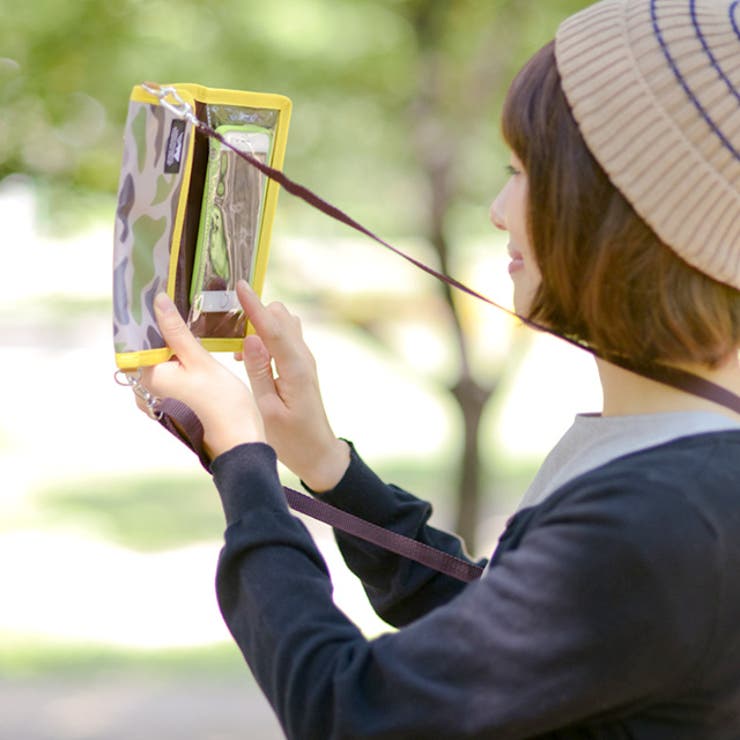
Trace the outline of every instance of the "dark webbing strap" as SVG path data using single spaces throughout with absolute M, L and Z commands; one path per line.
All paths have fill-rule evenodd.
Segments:
M 204 468 L 210 473 L 211 460 L 205 449 L 204 440 L 204 429 L 197 415 L 185 404 L 173 398 L 166 398 L 157 401 L 155 408 L 158 415 L 158 421 L 172 434 L 179 439 L 197 455 Z
M 287 487 L 282 488 L 289 506 L 294 510 L 312 517 L 346 533 L 407 558 L 462 581 L 469 582 L 478 578 L 482 572 L 482 568 L 435 548 L 362 519 L 318 499 L 313 498 Z M 203 444 L 203 427 L 196 415 L 188 406 L 169 397 L 158 402 L 156 409 L 159 414 L 159 421 L 164 427 L 196 453 L 204 466 L 208 471 L 211 463 Z
M 429 567 L 461 581 L 469 582 L 481 577 L 482 568 L 450 554 L 352 515 L 319 499 L 312 498 L 287 487 L 283 487 L 289 506 L 294 510 L 310 516 L 346 533 Z

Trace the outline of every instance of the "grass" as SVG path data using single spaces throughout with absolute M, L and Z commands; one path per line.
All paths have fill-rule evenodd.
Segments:
M 107 318 L 111 316 L 111 298 L 102 296 L 98 297 L 75 296 L 60 294 L 52 294 L 40 299 L 33 298 L 19 301 L 12 305 L 0 305 L 0 328 L 12 329 L 18 331 L 20 327 L 27 332 L 59 331 L 72 330 L 88 319 Z
M 91 532 L 97 537 L 143 552 L 163 551 L 200 541 L 219 539 L 225 525 L 217 493 L 209 480 L 201 475 L 138 474 L 126 476 L 102 476 L 64 483 L 36 492 L 31 501 L 33 525 L 51 528 L 70 526 Z M 240 654 L 232 643 L 220 643 L 204 647 L 145 649 L 31 638 L 21 635 L 0 633 L 0 680 L 20 680 L 110 677 L 132 677 L 143 676 L 174 680 L 195 675 L 215 680 L 252 680 Z M 405 464 L 401 463 L 379 466 L 380 476 L 433 501 L 437 510 L 436 525 L 445 527 L 452 518 L 454 469 L 447 461 L 437 461 L 436 465 Z M 488 512 L 502 509 L 507 490 L 521 493 L 533 467 L 509 462 L 496 467 L 496 482 L 488 482 L 483 506 Z M 17 522 L 5 521 L 2 527 L 11 529 Z
M 102 316 L 106 317 L 110 316 L 112 309 L 111 297 L 88 297 L 59 294 L 53 294 L 45 297 L 39 305 L 40 318 L 46 319 L 56 324 L 60 319 L 69 322 L 74 322 L 82 318 Z
M 442 510 L 454 510 L 454 493 L 456 489 L 457 461 L 452 458 L 426 464 L 385 464 L 377 466 L 376 472 L 385 481 L 394 483 L 423 499 L 430 501 Z M 482 504 L 488 508 L 504 513 L 517 504 L 540 464 L 536 458 L 532 460 L 516 460 L 503 456 L 494 460 L 484 459 L 481 474 Z
M 160 551 L 185 546 L 192 543 L 220 538 L 224 529 L 224 518 L 217 492 L 210 480 L 202 476 L 169 474 L 140 474 L 135 476 L 97 477 L 68 482 L 37 492 L 33 499 L 34 517 L 41 526 L 56 526 L 68 524 L 94 532 L 97 536 L 128 548 L 144 552 Z
M 128 476 L 105 476 L 69 481 L 36 492 L 31 501 L 33 523 L 41 527 L 61 527 L 68 525 L 91 532 L 97 537 L 140 552 L 156 552 L 184 546 L 195 542 L 219 539 L 225 527 L 224 518 L 217 491 L 209 479 L 200 475 L 154 474 L 139 474 Z M 451 476 L 440 471 L 420 466 L 397 465 L 378 472 L 382 477 L 433 501 L 442 510 L 448 508 L 449 494 L 452 489 Z M 5 522 L 13 526 L 19 522 Z
M 237 647 L 231 643 L 220 643 L 212 646 L 169 649 L 146 650 L 89 644 L 40 641 L 19 641 L 14 637 L 12 642 L 6 642 L 0 634 L 0 680 L 26 680 L 38 678 L 58 678 L 91 677 L 114 674 L 118 676 L 134 676 L 144 674 L 148 677 L 167 679 L 181 678 L 188 675 L 197 675 L 202 678 L 245 677 L 251 676 Z
M 64 482 L 37 492 L 30 501 L 33 525 L 52 528 L 68 525 L 91 532 L 98 537 L 141 552 L 156 552 L 221 538 L 225 525 L 219 497 L 211 481 L 202 475 L 159 474 L 104 476 Z M 454 505 L 452 494 L 455 488 L 455 465 L 428 465 L 396 463 L 379 467 L 378 473 L 384 480 L 392 482 L 433 503 L 440 517 L 437 522 L 443 526 L 453 518 Z M 505 464 L 503 460 L 496 470 L 495 480 L 484 480 L 484 499 L 481 504 L 485 509 L 508 512 L 515 504 L 533 473 L 532 466 Z M 12 527 L 19 522 L 5 522 L 4 528 Z

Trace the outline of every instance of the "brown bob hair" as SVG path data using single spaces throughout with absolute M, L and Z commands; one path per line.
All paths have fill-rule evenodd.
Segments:
M 584 142 L 562 90 L 552 41 L 528 62 L 513 81 L 504 106 L 502 128 L 505 141 L 520 160 L 528 176 L 528 232 L 543 280 L 534 297 L 529 318 L 561 334 L 585 343 L 605 357 L 624 357 L 641 364 L 663 363 L 670 364 L 698 363 L 715 368 L 740 346 L 740 292 L 705 275 L 687 264 L 665 245 L 613 185 Z

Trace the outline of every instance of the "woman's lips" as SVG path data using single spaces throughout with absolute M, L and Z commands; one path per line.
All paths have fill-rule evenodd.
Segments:
M 508 271 L 510 275 L 524 268 L 524 262 L 523 255 L 519 252 L 509 247 L 508 251 L 511 258 L 511 261 L 508 266 Z

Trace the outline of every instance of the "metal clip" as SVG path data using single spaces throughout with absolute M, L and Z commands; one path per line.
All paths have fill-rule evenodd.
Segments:
M 119 370 L 114 375 L 115 382 L 121 386 L 130 387 L 134 393 L 145 405 L 147 414 L 154 420 L 160 421 L 162 417 L 162 413 L 157 407 L 160 399 L 153 395 L 141 382 L 141 369 L 139 368 L 135 373 Z
M 175 117 L 186 119 L 196 127 L 200 126 L 200 121 L 195 115 L 191 106 L 180 96 L 175 87 L 169 86 L 163 86 L 157 83 L 151 82 L 145 82 L 140 85 L 148 93 L 158 98 L 160 105 L 170 111 Z

